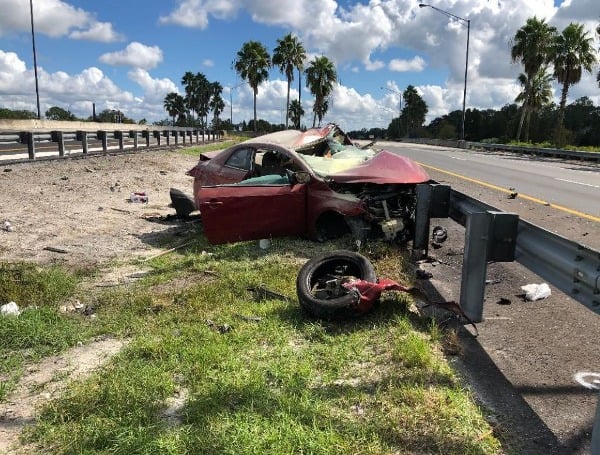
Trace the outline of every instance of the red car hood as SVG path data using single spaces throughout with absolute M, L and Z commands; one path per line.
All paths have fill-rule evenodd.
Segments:
M 386 151 L 382 151 L 367 161 L 357 166 L 341 172 L 329 174 L 329 177 L 336 182 L 343 183 L 360 183 L 367 182 L 379 184 L 396 184 L 401 183 L 412 184 L 421 183 L 431 180 L 426 171 L 418 164 L 409 158 Z

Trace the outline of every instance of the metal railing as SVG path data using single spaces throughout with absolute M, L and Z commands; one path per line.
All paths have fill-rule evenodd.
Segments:
M 457 191 L 451 190 L 448 185 L 430 184 L 417 185 L 417 201 L 414 246 L 416 255 L 427 255 L 430 224 L 430 219 L 449 217 L 466 228 L 460 295 L 460 304 L 465 314 L 474 322 L 482 322 L 487 267 L 488 261 L 503 262 L 516 261 L 595 313 L 600 314 L 600 252 L 558 235 L 519 218 L 516 214 L 503 212 L 492 206 Z M 600 400 L 599 396 L 592 435 L 591 450 L 592 455 L 600 455 Z
M 522 146 L 514 146 L 502 144 L 493 144 L 455 140 L 429 139 L 402 139 L 403 142 L 415 143 L 465 149 L 479 149 L 491 151 L 498 151 L 548 157 L 572 159 L 600 162 L 600 152 L 591 152 L 572 150 L 557 149 L 551 148 L 541 148 Z
M 48 145 L 44 151 L 45 157 L 56 158 L 97 153 L 135 151 L 165 146 L 192 145 L 222 139 L 221 133 L 197 128 L 175 127 L 162 127 L 154 129 L 116 129 L 92 131 L 79 130 L 69 131 L 46 131 L 42 130 L 22 131 L 0 131 L 0 160 L 9 161 L 35 160 L 40 158 L 39 148 Z M 6 150 L 13 144 L 16 148 Z M 19 157 L 26 154 L 26 158 Z

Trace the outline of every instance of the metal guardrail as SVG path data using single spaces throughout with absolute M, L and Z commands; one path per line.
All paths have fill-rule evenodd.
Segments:
M 523 146 L 514 146 L 502 144 L 493 144 L 455 140 L 427 139 L 412 139 L 404 140 L 401 141 L 407 142 L 455 148 L 470 149 L 481 149 L 491 151 L 500 151 L 532 155 L 553 157 L 582 160 L 600 162 L 600 152 L 592 152 L 547 148 L 539 148 Z
M 431 218 L 449 217 L 466 228 L 460 296 L 460 305 L 467 316 L 476 323 L 482 321 L 487 265 L 489 261 L 504 262 L 516 261 L 595 313 L 600 314 L 600 252 L 567 239 L 521 219 L 515 214 L 500 211 L 494 207 L 457 191 L 451 190 L 449 186 L 436 184 L 417 185 L 417 200 L 414 248 L 417 254 L 427 254 Z M 591 443 L 591 455 L 600 455 L 600 396 L 597 405 Z
M 99 141 L 100 153 L 107 153 L 110 147 L 114 151 L 123 152 L 127 150 L 137 151 L 141 148 L 149 148 L 174 145 L 198 144 L 207 140 L 215 141 L 221 139 L 220 132 L 191 128 L 179 127 L 157 129 L 134 130 L 118 129 L 91 131 L 80 130 L 68 131 L 50 131 L 44 130 L 22 131 L 0 131 L 0 145 L 25 145 L 22 154 L 27 153 L 28 160 L 34 160 L 38 158 L 37 147 L 43 143 L 54 143 L 57 147 L 50 153 L 51 157 L 63 158 L 67 152 L 71 156 L 80 154 L 85 155 L 90 153 L 90 141 Z M 2 149 L 0 149 L 0 156 L 2 156 Z

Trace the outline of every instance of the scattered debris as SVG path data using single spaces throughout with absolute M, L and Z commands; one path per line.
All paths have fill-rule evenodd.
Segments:
M 116 208 L 111 207 L 111 210 L 123 213 L 129 214 L 133 213 L 131 211 L 122 209 Z
M 509 199 L 514 199 L 518 196 L 518 192 L 512 192 L 506 197 Z
M 500 305 L 510 305 L 512 303 L 510 299 L 502 297 L 496 303 Z
M 85 168 L 84 168 L 86 172 L 92 173 L 96 172 L 94 170 L 86 166 Z
M 433 277 L 433 275 L 431 272 L 423 270 L 424 269 L 416 269 L 415 274 L 416 279 L 420 279 L 424 280 L 429 279 Z
M 148 196 L 146 192 L 132 192 L 129 197 L 129 201 L 133 203 L 148 203 Z
M 447 240 L 447 229 L 441 226 L 437 226 L 433 228 L 432 233 L 432 239 L 434 243 L 439 245 Z
M 67 176 L 62 176 L 60 179 L 64 181 L 68 180 L 70 178 Z
M 242 320 L 250 322 L 258 322 L 262 321 L 262 318 L 261 317 L 251 316 L 246 316 L 239 314 L 235 314 L 234 316 Z
M 161 252 L 159 253 L 144 259 L 145 263 L 146 262 L 164 255 L 168 254 L 184 247 L 189 245 L 194 242 L 193 241 L 189 241 L 180 245 Z
M 521 287 L 522 290 L 525 291 L 525 299 L 530 301 L 534 301 L 547 298 L 551 295 L 551 290 L 547 283 L 540 284 L 529 284 Z
M 74 302 L 70 302 L 61 306 L 60 308 L 60 312 L 65 313 L 82 312 L 85 307 L 77 298 Z
M 3 224 L 2 227 L 3 230 L 9 232 L 13 232 L 15 229 L 12 225 L 7 219 Z
M 271 245 L 271 240 L 269 239 L 260 239 L 259 242 L 259 247 L 264 250 L 269 249 Z
M 0 307 L 0 314 L 3 316 L 17 316 L 21 313 L 17 304 L 13 301 L 10 302 L 1 306 Z
M 230 332 L 234 328 L 228 324 L 217 324 L 213 321 L 207 318 L 206 323 L 210 328 L 211 328 L 217 331 L 222 334 L 224 334 Z
M 292 302 L 291 298 L 276 292 L 268 289 L 264 285 L 260 285 L 256 287 L 248 287 L 247 290 L 253 293 L 254 297 L 256 301 L 261 301 L 270 299 L 274 299 L 281 300 L 287 302 Z
M 12 169 L 10 168 L 4 168 L 3 172 L 12 172 Z
M 489 279 L 485 280 L 485 282 L 486 285 L 491 285 L 498 284 L 502 282 L 502 279 Z
M 57 253 L 65 254 L 69 253 L 67 250 L 60 248 L 49 246 L 47 246 L 43 248 L 45 250 Z

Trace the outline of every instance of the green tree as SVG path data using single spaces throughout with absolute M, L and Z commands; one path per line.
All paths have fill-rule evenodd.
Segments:
M 57 106 L 50 107 L 45 113 L 45 117 L 49 120 L 66 121 L 72 121 L 77 119 L 75 115 L 74 115 L 68 110 L 66 110 Z
M 597 79 L 598 85 L 600 88 L 600 70 L 597 74 Z M 596 32 L 599 36 L 600 34 L 600 24 L 599 24 L 596 29 Z M 600 48 L 599 49 L 600 51 Z
M 300 129 L 301 118 L 305 113 L 301 105 L 299 100 L 294 100 L 290 103 L 289 110 L 289 120 L 291 120 L 293 125 L 295 129 Z M 287 123 L 286 126 L 287 129 Z
M 426 115 L 428 111 L 428 107 L 423 99 L 419 94 L 414 86 L 408 84 L 407 88 L 403 91 L 404 106 L 402 110 L 402 116 L 401 123 L 406 129 L 408 137 L 409 135 L 424 124 Z
M 37 115 L 35 112 L 24 110 L 13 110 L 5 108 L 0 108 L 0 119 L 37 119 Z
M 269 53 L 265 46 L 261 43 L 257 41 L 249 41 L 244 43 L 241 49 L 237 52 L 237 56 L 233 65 L 235 70 L 242 79 L 247 81 L 253 90 L 254 106 L 254 131 L 257 132 L 257 118 L 256 101 L 259 85 L 268 79 L 268 72 L 271 66 L 271 61 Z
M 177 116 L 180 118 L 186 114 L 186 108 L 184 98 L 180 94 L 173 92 L 169 92 L 165 97 L 163 105 L 165 109 L 172 118 L 172 125 L 175 125 L 175 117 Z
M 320 124 L 329 107 L 328 99 L 332 92 L 334 85 L 337 81 L 337 73 L 333 62 L 323 55 L 322 57 L 315 57 L 309 64 L 305 71 L 307 76 L 306 83 L 307 87 L 315 98 L 313 106 L 313 127 L 316 127 L 316 119 L 318 118 Z
M 528 143 L 531 117 L 532 113 L 539 111 L 542 107 L 551 102 L 552 98 L 552 77 L 547 71 L 547 66 L 541 66 L 538 71 L 531 79 L 526 75 L 522 73 L 519 75 L 518 80 L 524 88 L 522 92 L 515 98 L 515 101 L 522 103 L 522 112 L 526 112 L 525 121 L 525 130 L 524 141 Z M 522 115 L 519 125 L 519 131 L 522 127 Z M 516 136 L 520 138 L 520 131 Z
M 528 100 L 531 94 L 532 85 L 532 81 L 542 66 L 551 61 L 553 45 L 557 32 L 556 28 L 549 25 L 542 19 L 535 17 L 528 19 L 525 25 L 518 30 L 512 40 L 511 55 L 512 62 L 521 62 L 524 67 L 524 71 L 525 79 L 522 83 L 519 75 L 519 81 L 524 85 L 523 95 L 519 101 L 522 102 L 522 110 L 516 137 L 517 141 L 520 140 L 524 120 L 527 115 Z
M 213 82 L 210 84 L 211 94 L 209 105 L 210 110 L 213 112 L 213 124 L 215 128 L 219 129 L 219 117 L 225 108 L 225 104 L 222 98 L 223 86 L 218 82 Z
M 592 72 L 592 66 L 596 61 L 596 57 L 595 52 L 592 46 L 592 39 L 584 30 L 582 24 L 570 23 L 555 39 L 552 53 L 553 57 L 552 62 L 554 66 L 554 76 L 558 82 L 562 85 L 555 139 L 557 146 L 564 146 L 564 115 L 568 92 L 570 87 L 576 84 L 580 81 L 583 71 Z
M 285 128 L 288 128 L 288 120 L 290 117 L 290 92 L 291 84 L 294 78 L 294 71 L 296 68 L 300 71 L 306 58 L 306 52 L 302 44 L 298 38 L 289 33 L 281 39 L 277 40 L 278 45 L 274 50 L 272 60 L 273 65 L 278 67 L 281 73 L 285 75 L 287 80 L 286 120 Z

